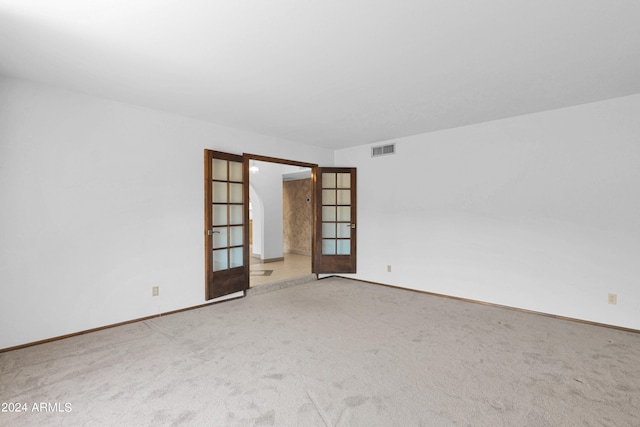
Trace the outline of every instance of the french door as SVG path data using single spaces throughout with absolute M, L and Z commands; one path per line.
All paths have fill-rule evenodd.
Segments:
M 206 300 L 213 299 L 239 292 L 245 292 L 249 287 L 250 264 L 249 252 L 249 158 L 260 158 L 254 155 L 239 155 L 209 150 L 204 150 L 205 182 L 205 258 Z M 356 273 L 356 168 L 325 168 L 314 166 L 314 229 L 312 239 L 312 269 L 315 274 Z M 273 163 L 296 164 L 288 160 L 269 158 Z
M 320 274 L 343 273 L 356 273 L 356 168 L 329 168 L 325 167 L 316 169 L 315 196 L 316 203 L 315 224 L 315 255 L 314 272 Z
M 205 150 L 205 239 L 206 295 L 207 300 L 246 290 L 249 286 L 248 222 L 248 169 L 245 165 L 243 156 L 209 150 Z

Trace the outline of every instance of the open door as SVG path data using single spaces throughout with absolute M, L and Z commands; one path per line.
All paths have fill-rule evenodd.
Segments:
M 249 272 L 248 201 L 249 197 L 248 186 L 248 169 L 243 156 L 209 150 L 205 150 L 205 233 L 206 299 L 208 300 L 246 290 L 249 286 Z
M 326 168 L 318 167 L 315 174 L 315 200 L 316 204 L 315 221 L 314 273 L 321 274 L 344 273 L 356 273 L 356 168 Z

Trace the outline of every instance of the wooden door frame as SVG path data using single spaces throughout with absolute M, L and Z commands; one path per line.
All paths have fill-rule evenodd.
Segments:
M 247 284 L 243 294 L 246 295 L 246 291 L 250 286 L 249 220 L 249 199 L 250 177 L 249 168 L 251 160 L 303 167 L 311 169 L 311 182 L 312 224 L 313 230 L 311 238 L 311 261 L 312 273 L 318 275 L 322 263 L 317 258 L 322 252 L 318 247 L 318 231 L 321 227 L 321 218 L 318 213 L 318 203 L 320 203 L 320 197 L 317 193 L 318 189 L 318 175 L 322 169 L 318 164 L 247 153 L 237 154 L 221 152 L 215 150 L 205 149 L 205 206 L 211 206 L 211 192 L 208 188 L 211 163 L 206 152 L 213 152 L 242 158 L 243 180 L 246 189 L 243 193 L 243 203 L 245 207 L 243 215 L 244 219 L 243 246 L 244 263 L 246 270 Z M 207 234 L 212 218 L 207 216 L 205 209 L 205 246 L 206 250 L 205 257 L 205 277 L 210 268 L 211 261 L 208 246 Z M 205 296 L 207 300 L 211 298 L 208 281 L 206 279 L 206 292 Z M 352 175 L 352 195 L 356 194 L 355 175 Z M 355 270 L 355 260 L 356 252 L 353 246 L 351 252 L 354 259 L 353 267 Z M 355 173 L 356 168 L 337 168 L 341 169 L 348 169 Z M 324 169 L 337 169 L 334 167 L 324 167 Z M 355 217 L 355 204 L 352 212 Z M 352 220 L 352 227 L 356 221 Z M 357 239 L 353 242 L 357 245 Z
M 317 171 L 319 166 L 318 164 L 304 162 L 285 159 L 248 153 L 243 153 L 245 165 L 244 166 L 247 171 L 249 168 L 249 162 L 253 160 L 295 166 L 310 168 L 311 170 L 311 190 L 312 216 L 312 230 L 311 253 L 312 273 L 316 272 L 315 260 L 316 256 L 316 228 L 317 224 L 316 211 L 316 200 L 315 191 Z M 248 180 L 250 186 L 250 176 Z
M 225 272 L 217 272 L 218 275 L 225 276 L 225 273 L 234 270 L 243 272 L 242 281 L 238 281 L 237 278 L 228 275 L 228 287 L 237 288 L 240 283 L 246 281 L 246 287 L 239 289 L 232 293 L 241 292 L 245 293 L 249 286 L 249 279 L 250 271 L 248 251 L 249 244 L 248 235 L 248 216 L 249 184 L 248 179 L 249 171 L 242 155 L 209 149 L 204 149 L 204 199 L 205 205 L 204 226 L 205 260 L 205 299 L 206 301 L 223 297 L 231 293 L 220 295 L 212 294 L 210 279 L 214 279 L 210 274 L 217 274 L 212 271 L 213 259 L 213 255 L 211 251 L 212 241 L 213 237 L 206 232 L 212 228 L 212 193 L 211 188 L 212 166 L 211 160 L 215 158 L 235 162 L 242 163 L 243 204 L 245 208 L 243 212 L 243 266 L 229 269 Z
M 357 265 L 357 169 L 352 167 L 319 167 L 316 171 L 316 179 L 314 180 L 315 206 L 314 218 L 315 246 L 315 254 L 319 254 L 314 271 L 317 274 L 356 274 Z M 330 255 L 323 254 L 322 241 L 323 226 L 322 219 L 322 211 L 324 204 L 322 197 L 324 185 L 321 174 L 325 173 L 333 174 L 348 173 L 351 180 L 349 190 L 351 194 L 350 243 L 350 253 L 343 255 L 338 254 Z M 336 221 L 336 224 L 345 222 L 342 221 Z

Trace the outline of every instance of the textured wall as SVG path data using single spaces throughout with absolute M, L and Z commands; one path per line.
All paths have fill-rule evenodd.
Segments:
M 311 198 L 311 178 L 300 180 L 283 182 L 283 219 L 284 223 L 283 232 L 283 241 L 284 251 L 301 254 L 310 255 L 311 251 L 312 223 L 312 203 L 306 200 Z

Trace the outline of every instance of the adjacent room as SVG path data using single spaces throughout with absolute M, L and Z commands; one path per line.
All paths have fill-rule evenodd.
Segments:
M 251 160 L 249 168 L 250 194 L 250 288 L 270 284 L 286 282 L 293 282 L 297 279 L 308 279 L 312 272 L 312 261 L 313 214 L 311 169 L 303 166 L 286 165 L 277 163 Z M 281 227 L 276 226 L 281 223 Z
M 640 3 L 632 0 L 567 0 L 559 2 L 451 1 L 206 1 L 0 0 L 0 425 L 303 425 L 307 426 L 470 425 L 635 425 L 640 415 Z

